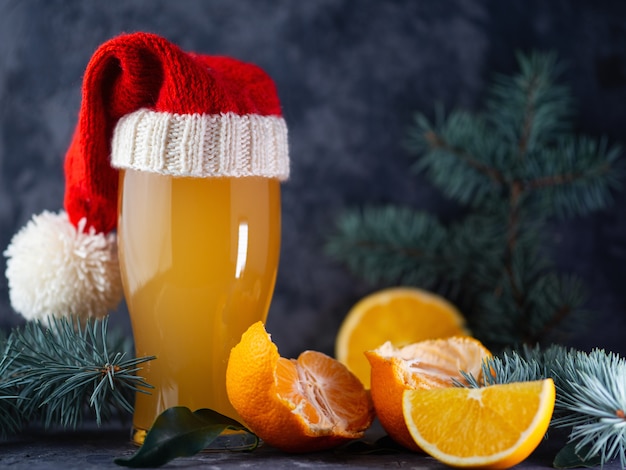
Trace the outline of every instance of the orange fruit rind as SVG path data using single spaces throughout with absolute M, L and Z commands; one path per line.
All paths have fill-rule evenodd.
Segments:
M 229 400 L 247 427 L 266 443 L 287 452 L 308 452 L 332 448 L 351 440 L 362 437 L 373 421 L 374 411 L 370 396 L 361 383 L 343 364 L 325 354 L 314 351 L 305 351 L 296 359 L 288 359 L 280 357 L 278 350 L 261 322 L 256 322 L 243 334 L 240 343 L 232 349 L 227 369 L 226 382 Z

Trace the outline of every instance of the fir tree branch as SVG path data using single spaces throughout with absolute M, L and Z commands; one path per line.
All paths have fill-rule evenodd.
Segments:
M 19 381 L 11 372 L 15 358 L 6 353 L 11 350 L 12 346 L 10 341 L 4 340 L 0 342 L 0 346 L 3 353 L 0 362 L 0 437 L 5 437 L 16 432 L 23 427 L 23 419 L 17 405 L 17 401 L 19 397 Z
M 569 438 L 576 446 L 576 451 L 583 453 L 583 460 L 590 460 L 598 455 L 603 465 L 619 457 L 621 468 L 626 467 L 626 360 L 615 354 L 596 349 L 588 353 L 559 346 L 553 346 L 544 350 L 537 347 L 525 348 L 520 351 L 509 351 L 488 359 L 483 365 L 482 382 L 469 374 L 463 373 L 469 386 L 476 387 L 496 384 L 553 378 L 557 391 L 554 416 L 550 426 L 556 427 L 571 428 Z
M 442 135 L 438 134 L 435 130 L 430 129 L 424 132 L 424 139 L 427 143 L 430 151 L 437 152 L 442 152 L 454 156 L 460 162 L 465 164 L 469 167 L 486 176 L 494 183 L 498 186 L 505 184 L 505 178 L 503 174 L 495 168 L 491 167 L 480 161 L 472 155 L 465 151 L 460 147 L 456 147 L 444 139 Z
M 612 192 L 619 188 L 623 172 L 618 164 L 621 148 L 607 145 L 606 140 L 574 135 L 572 131 L 572 99 L 567 88 L 555 83 L 561 68 L 553 54 L 518 54 L 519 72 L 510 76 L 498 76 L 490 89 L 484 112 L 451 111 L 447 116 L 439 106 L 432 122 L 422 113 L 417 112 L 408 145 L 419 156 L 413 168 L 422 173 L 449 198 L 468 207 L 470 215 L 445 227 L 431 216 L 429 224 L 438 230 L 425 233 L 423 226 L 412 226 L 412 217 L 385 207 L 384 217 L 371 216 L 378 209 L 366 208 L 361 215 L 348 212 L 337 225 L 337 233 L 331 237 L 329 253 L 349 266 L 354 273 L 372 282 L 404 282 L 427 288 L 445 289 L 468 318 L 472 331 L 492 348 L 543 341 L 576 321 L 583 311 L 580 281 L 554 272 L 541 236 L 550 217 L 582 215 L 608 206 L 612 200 Z
M 496 75 L 494 82 L 489 91 L 485 114 L 490 125 L 503 142 L 510 142 L 510 151 L 520 165 L 524 166 L 526 158 L 536 152 L 538 147 L 550 142 L 571 131 L 571 119 L 573 108 L 571 96 L 567 88 L 555 82 L 563 70 L 554 54 L 546 54 L 532 52 L 528 54 L 517 53 L 516 57 L 520 71 L 513 75 Z
M 440 244 L 446 239 L 445 230 L 434 218 L 425 213 L 421 213 L 406 209 L 391 207 L 368 208 L 346 212 L 338 223 L 337 233 L 329 238 L 325 248 L 329 255 L 346 263 L 350 270 L 363 275 L 371 283 L 400 280 L 410 283 L 428 285 L 440 277 L 440 271 L 447 263 L 440 251 Z
M 9 365 L 0 371 L 0 383 L 8 382 L 14 386 L 16 399 L 0 398 L 0 406 L 12 406 L 19 416 L 18 427 L 0 421 L 4 433 L 14 433 L 26 422 L 38 421 L 49 427 L 55 425 L 75 428 L 81 423 L 87 410 L 93 411 L 97 425 L 113 416 L 132 413 L 134 393 L 148 393 L 150 385 L 137 375 L 142 364 L 155 358 L 129 358 L 127 352 L 119 349 L 121 340 L 108 333 L 108 321 L 89 320 L 83 324 L 76 318 L 53 319 L 49 325 L 38 322 L 30 322 L 11 332 L 3 358 Z
M 446 117 L 440 114 L 436 123 L 432 125 L 423 114 L 416 113 L 414 129 L 409 136 L 409 148 L 422 156 L 414 165 L 413 169 L 418 172 L 425 172 L 432 181 L 449 197 L 462 203 L 477 206 L 495 197 L 499 197 L 505 187 L 507 176 L 503 170 L 507 167 L 503 159 L 502 148 L 488 128 L 486 122 L 479 116 L 473 116 L 466 112 L 457 110 L 452 112 Z
M 502 265 L 504 241 L 504 235 L 502 231 L 502 219 L 507 214 L 500 201 L 494 200 L 484 210 L 471 213 L 461 220 L 452 223 L 448 229 L 448 237 L 442 244 L 445 248 L 445 253 L 451 264 L 443 274 L 452 281 L 458 282 L 465 291 L 467 285 L 476 286 L 476 292 L 492 291 L 502 275 Z
M 618 160 L 622 150 L 618 145 L 609 146 L 606 139 L 594 140 L 584 135 L 574 138 L 560 139 L 555 146 L 544 150 L 546 159 L 534 161 L 528 168 L 526 179 L 523 183 L 525 191 L 532 192 L 549 212 L 563 218 L 570 216 L 580 216 L 608 207 L 612 201 L 612 192 L 621 189 L 621 170 L 618 165 Z
M 588 448 L 586 459 L 599 454 L 603 464 L 618 457 L 622 468 L 626 467 L 626 363 L 624 359 L 615 354 L 608 354 L 600 350 L 595 350 L 588 354 L 578 352 L 567 358 L 561 369 L 554 371 L 559 383 L 559 393 L 557 397 L 557 405 L 563 415 L 554 420 L 554 426 L 571 427 L 570 440 L 576 442 L 576 451 Z

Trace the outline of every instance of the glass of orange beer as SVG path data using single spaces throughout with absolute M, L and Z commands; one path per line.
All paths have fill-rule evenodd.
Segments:
M 110 165 L 119 172 L 117 188 L 117 241 L 121 278 L 132 327 L 137 357 L 156 356 L 139 373 L 154 389 L 136 395 L 133 423 L 133 440 L 140 445 L 159 414 L 172 407 L 182 405 L 193 411 L 206 407 L 241 422 L 226 394 L 226 370 L 230 352 L 251 324 L 266 319 L 275 284 L 279 260 L 281 221 L 280 183 L 289 176 L 289 163 L 286 126 L 273 80 L 257 66 L 227 57 L 187 53 L 160 37 L 144 34 L 122 38 L 97 58 L 106 61 L 107 68 L 96 76 L 108 82 L 104 92 L 87 97 L 92 104 L 107 107 L 106 115 L 115 118 L 110 145 Z M 243 437 L 228 435 L 212 447 L 234 447 Z
M 133 439 L 139 444 L 157 416 L 169 407 L 181 405 L 191 409 L 210 408 L 234 419 L 239 419 L 226 394 L 225 375 L 229 352 L 250 324 L 266 318 L 276 279 L 280 245 L 280 188 L 278 179 L 258 177 L 230 178 L 206 178 L 174 177 L 139 171 L 120 171 L 120 188 L 118 234 L 120 264 L 126 299 L 131 317 L 137 356 L 155 355 L 157 359 L 148 363 L 142 374 L 154 388 L 150 394 L 138 393 L 135 406 Z

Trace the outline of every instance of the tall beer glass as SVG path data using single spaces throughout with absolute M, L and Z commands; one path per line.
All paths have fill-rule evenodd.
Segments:
M 240 419 L 228 400 L 225 385 L 225 373 L 230 351 L 250 324 L 266 318 L 275 283 L 280 250 L 280 189 L 278 179 L 263 177 L 175 177 L 127 169 L 120 172 L 118 238 L 121 273 L 138 356 L 156 355 L 156 359 L 146 364 L 141 374 L 154 387 L 149 394 L 137 393 L 133 423 L 133 440 L 140 445 L 157 416 L 169 407 L 181 405 L 192 409 L 209 408 L 235 419 Z
M 118 36 L 101 47 L 91 60 L 84 81 L 80 125 L 85 131 L 78 136 L 79 151 L 98 152 L 98 159 L 78 160 L 75 167 L 91 175 L 91 186 L 99 190 L 80 203 L 111 225 L 101 212 L 111 207 L 109 196 L 117 197 L 117 242 L 122 283 L 133 332 L 137 356 L 157 356 L 146 364 L 139 374 L 154 388 L 147 393 L 137 392 L 133 420 L 133 440 L 140 445 L 159 414 L 171 407 L 208 408 L 240 421 L 228 398 L 225 383 L 229 353 L 250 325 L 266 319 L 275 284 L 280 250 L 280 183 L 289 176 L 287 130 L 273 80 L 258 66 L 228 57 L 188 53 L 163 38 L 146 32 Z M 109 175 L 116 177 L 117 187 L 110 192 Z M 85 184 L 79 180 L 76 192 L 85 193 Z

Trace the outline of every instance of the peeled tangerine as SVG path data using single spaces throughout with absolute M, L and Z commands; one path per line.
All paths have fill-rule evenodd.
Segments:
M 370 396 L 361 383 L 343 364 L 324 354 L 314 351 L 305 351 L 296 359 L 281 358 L 262 322 L 256 322 L 243 334 L 240 343 L 232 349 L 227 369 L 226 380 L 228 397 L 246 426 L 267 444 L 288 452 L 308 452 L 331 448 L 353 439 L 360 438 L 373 421 L 374 411 Z
M 480 380 L 482 373 L 482 362 L 492 354 L 477 340 L 464 336 L 455 336 L 448 338 L 422 341 L 399 348 L 395 347 L 389 342 L 373 350 L 364 353 L 371 365 L 371 393 L 376 413 L 382 426 L 392 439 L 406 448 L 416 451 L 420 449 L 411 435 L 406 425 L 402 407 L 403 393 L 407 390 L 446 388 L 454 385 L 453 380 L 464 381 L 460 371 L 465 371 Z

